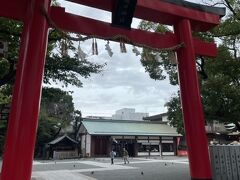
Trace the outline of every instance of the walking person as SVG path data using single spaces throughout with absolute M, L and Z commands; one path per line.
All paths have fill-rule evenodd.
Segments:
M 125 165 L 127 161 L 129 164 L 128 156 L 129 158 L 128 152 L 124 147 L 123 150 L 123 157 L 124 163 Z
M 110 153 L 111 163 L 112 164 L 114 164 L 114 158 L 116 154 L 117 153 L 112 150 Z

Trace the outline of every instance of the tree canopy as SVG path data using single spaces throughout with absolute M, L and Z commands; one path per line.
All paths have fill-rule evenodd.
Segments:
M 75 119 L 75 111 L 73 101 L 73 99 L 70 93 L 62 90 L 58 88 L 46 87 L 44 87 L 43 90 L 42 94 L 41 109 L 39 117 L 39 122 L 37 135 L 36 152 L 37 156 L 42 156 L 42 150 L 46 143 L 47 143 L 53 140 L 62 132 L 66 132 L 67 127 L 68 128 L 75 127 L 76 120 Z
M 104 65 L 105 64 L 97 64 L 90 62 L 85 59 L 79 59 L 77 49 L 74 45 L 73 41 L 68 39 L 57 30 L 53 29 L 50 29 L 49 38 L 48 49 L 46 59 L 45 71 L 44 78 L 44 82 L 50 84 L 50 80 L 55 81 L 61 82 L 66 86 L 70 84 L 80 87 L 82 85 L 80 77 L 88 78 L 92 73 L 99 73 Z M 1 18 L 0 19 L 0 40 L 8 43 L 8 50 L 5 54 L 3 58 L 0 59 L 0 87 L 6 84 L 11 84 L 14 79 L 17 65 L 18 55 L 20 43 L 20 37 L 22 29 L 22 24 L 18 22 Z
M 240 114 L 239 110 L 240 104 L 240 93 L 239 89 L 240 77 L 240 54 L 239 50 L 240 30 L 240 7 L 237 0 L 220 0 L 218 1 L 209 1 L 210 4 L 215 5 L 224 5 L 228 10 L 228 14 L 222 19 L 222 23 L 211 31 L 204 33 L 193 33 L 193 36 L 196 36 L 208 41 L 217 40 L 218 44 L 218 56 L 215 58 L 197 57 L 196 60 L 197 70 L 199 75 L 201 94 L 206 120 L 209 122 L 216 120 L 223 123 L 235 123 L 240 131 L 239 120 Z M 146 70 L 151 78 L 158 80 L 164 79 L 167 77 L 165 72 L 167 72 L 171 85 L 178 85 L 177 72 L 176 66 L 172 65 L 169 58 L 169 52 L 159 51 L 159 52 L 147 49 L 144 49 L 142 55 L 141 61 Z M 168 109 L 168 117 L 172 125 L 176 127 L 180 133 L 183 133 L 183 126 L 181 108 L 180 97 L 179 93 L 173 97 L 165 104 Z M 160 24 L 155 24 L 143 21 L 139 27 L 142 29 L 163 33 L 170 30 L 169 28 Z
M 79 50 L 76 44 L 82 38 L 76 38 L 77 35 L 70 33 L 66 33 L 58 29 L 51 28 L 49 31 L 48 43 L 43 83 L 50 85 L 53 83 L 60 83 L 61 86 L 73 85 L 78 87 L 82 86 L 81 78 L 87 78 L 92 74 L 101 72 L 105 64 L 98 64 L 90 61 L 85 57 L 79 57 Z M 41 146 L 55 136 L 63 128 L 69 125 L 73 119 L 72 117 L 75 111 L 72 100 L 72 96 L 68 93 L 54 88 L 44 88 L 42 92 L 42 99 L 39 125 L 38 132 L 38 138 L 37 147 Z M 0 54 L 0 104 L 10 104 L 12 95 L 12 89 L 15 79 L 17 67 L 21 37 L 23 26 L 21 22 L 11 20 L 3 18 L 0 18 L 0 43 L 4 43 L 8 45 L 3 54 Z M 6 121 L 0 121 L 0 146 L 2 146 L 4 140 L 7 123 Z M 79 125 L 79 113 L 75 113 L 76 126 Z M 57 5 L 56 1 L 53 2 Z

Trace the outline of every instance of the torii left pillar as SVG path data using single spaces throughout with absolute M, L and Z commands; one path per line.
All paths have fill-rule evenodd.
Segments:
M 32 164 L 33 160 L 35 143 L 38 120 L 43 75 L 47 43 L 48 31 L 48 24 L 42 12 L 42 9 L 50 10 L 50 0 L 29 0 L 27 4 L 25 17 L 24 18 L 24 26 L 21 41 L 20 53 L 15 84 L 14 89 L 8 127 L 7 136 L 4 153 L 4 159 L 2 169 L 1 180 L 31 180 Z

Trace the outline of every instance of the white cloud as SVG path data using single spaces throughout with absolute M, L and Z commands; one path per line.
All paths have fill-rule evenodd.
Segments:
M 84 116 L 89 115 L 104 115 L 109 116 L 114 114 L 115 110 L 126 107 L 135 108 L 140 112 L 148 112 L 151 114 L 155 114 L 165 112 L 164 104 L 169 100 L 170 96 L 177 91 L 177 87 L 170 86 L 168 80 L 161 81 L 157 81 L 150 79 L 140 62 L 140 56 L 135 56 L 130 45 L 126 45 L 128 53 L 124 54 L 120 52 L 118 43 L 110 43 L 114 53 L 113 58 L 110 58 L 104 48 L 104 41 L 98 40 L 100 56 L 91 56 L 89 53 L 89 59 L 90 61 L 102 63 L 107 61 L 107 65 L 102 73 L 93 75 L 87 79 L 81 79 L 83 83 L 83 88 L 69 87 L 74 91 L 73 95 L 74 99 L 75 107 L 82 110 Z
M 132 46 L 128 45 L 126 46 L 128 51 L 126 54 L 120 53 L 119 43 L 109 42 L 114 54 L 112 58 L 109 57 L 105 49 L 105 45 L 106 41 L 101 40 L 97 40 L 99 49 L 99 56 L 91 56 L 91 40 L 80 43 L 84 52 L 88 54 L 89 61 L 101 63 L 107 62 L 107 65 L 102 73 L 93 75 L 87 79 L 80 78 L 83 83 L 83 88 L 78 88 L 71 86 L 63 90 L 70 90 L 74 91 L 73 95 L 75 108 L 81 110 L 84 116 L 91 115 L 111 116 L 117 110 L 125 107 L 134 108 L 139 112 L 148 112 L 151 114 L 155 114 L 165 112 L 164 104 L 168 101 L 171 95 L 177 91 L 178 87 L 174 87 L 170 85 L 168 80 L 161 81 L 157 81 L 150 79 L 140 62 L 140 56 L 137 57 L 132 51 Z M 78 5 L 61 0 L 60 3 L 65 6 L 67 11 L 100 20 L 110 22 L 110 14 L 103 11 L 98 11 Z M 139 20 L 134 20 L 134 27 L 137 27 Z

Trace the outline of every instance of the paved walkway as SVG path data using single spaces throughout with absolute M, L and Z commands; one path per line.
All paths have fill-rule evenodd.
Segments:
M 115 159 L 115 164 L 111 166 L 109 158 L 101 158 L 89 160 L 60 161 L 52 161 L 40 162 L 38 161 L 34 162 L 33 175 L 32 173 L 33 180 L 108 180 L 115 179 L 117 180 L 122 178 L 125 179 L 134 179 L 138 176 L 138 179 L 153 179 L 159 177 L 158 172 L 164 170 L 168 175 L 172 168 L 178 169 L 177 165 L 183 166 L 186 171 L 188 168 L 188 162 L 186 158 L 176 158 L 157 159 L 137 158 L 130 159 L 130 164 L 124 164 L 121 159 Z M 188 172 L 186 172 L 182 179 L 186 179 L 188 176 Z M 164 180 L 164 176 L 164 175 L 160 178 Z M 166 178 L 165 179 L 167 180 L 169 179 L 165 174 Z M 179 175 L 182 175 L 181 169 Z M 172 175 L 177 177 L 179 179 L 178 175 Z M 160 165 L 162 167 L 157 167 Z M 155 172 L 157 176 L 154 175 Z M 146 173 L 149 171 L 150 173 Z M 146 174 L 144 177 L 144 173 Z M 168 168 L 165 167 L 168 166 Z
M 156 158 L 130 158 L 130 164 L 124 164 L 122 158 L 116 158 L 113 165 L 110 164 L 110 158 L 83 159 L 78 160 L 44 161 L 34 161 L 33 166 L 32 180 L 113 180 L 137 180 L 177 180 L 182 179 L 186 180 L 190 179 L 188 167 L 188 162 L 187 158 L 171 157 L 158 157 Z M 1 161 L 0 164 L 1 167 Z

